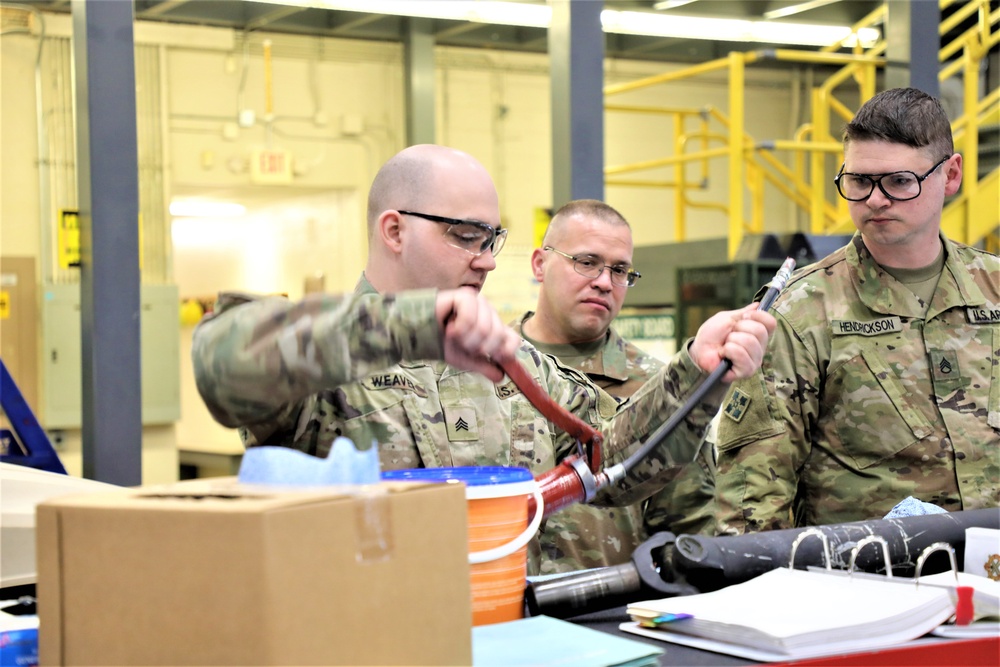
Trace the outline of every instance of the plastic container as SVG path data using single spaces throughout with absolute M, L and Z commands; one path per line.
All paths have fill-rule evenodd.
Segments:
M 454 467 L 413 469 L 382 472 L 383 479 L 399 481 L 416 481 L 466 484 L 473 620 L 473 625 L 484 625 L 520 619 L 523 615 L 526 574 L 526 546 L 539 527 L 543 511 L 543 502 L 531 472 L 522 468 L 488 467 Z M 537 509 L 532 521 L 528 520 L 528 497 L 534 495 Z

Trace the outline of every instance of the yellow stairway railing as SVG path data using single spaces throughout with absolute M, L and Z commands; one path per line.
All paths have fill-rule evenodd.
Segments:
M 745 233 L 800 231 L 792 229 L 765 229 L 764 193 L 769 184 L 807 218 L 808 231 L 815 234 L 844 234 L 854 230 L 845 205 L 832 188 L 832 178 L 843 159 L 841 140 L 830 133 L 833 119 L 841 125 L 852 119 L 854 111 L 836 96 L 853 82 L 859 104 L 875 95 L 877 70 L 885 64 L 886 41 L 880 40 L 865 50 L 856 39 L 851 53 L 840 53 L 845 41 L 815 52 L 784 49 L 743 53 L 734 51 L 727 57 L 635 81 L 605 87 L 605 112 L 668 116 L 673 123 L 674 154 L 605 168 L 606 185 L 674 188 L 674 237 L 678 242 L 687 238 L 687 213 L 689 209 L 713 209 L 728 217 L 729 253 L 733 257 Z M 980 128 L 1000 125 L 1000 90 L 978 94 L 978 64 L 1000 40 L 1000 10 L 990 11 L 990 0 L 939 0 L 942 8 L 958 6 L 940 25 L 940 34 L 944 35 L 975 14 L 977 23 L 940 49 L 939 58 L 943 65 L 939 75 L 941 82 L 960 74 L 964 111 L 953 123 L 957 150 L 963 154 L 965 168 L 962 191 L 947 204 L 941 224 L 948 237 L 969 244 L 982 243 L 997 252 L 1000 221 L 1000 173 L 996 169 L 980 178 L 978 161 Z M 745 130 L 745 68 L 767 60 L 840 67 L 836 72 L 811 91 L 811 120 L 799 128 L 792 139 L 757 142 Z M 730 103 L 727 112 L 714 107 L 662 107 L 612 104 L 607 98 L 639 89 L 663 85 L 717 72 L 727 73 Z M 710 160 L 728 160 L 728 202 L 698 201 L 695 193 L 706 188 Z M 852 27 L 852 33 L 885 21 L 886 10 L 884 5 Z M 641 178 L 641 172 L 672 166 L 673 179 Z M 792 153 L 791 168 L 774 156 L 777 151 Z M 693 164 L 701 179 L 689 180 L 687 166 Z

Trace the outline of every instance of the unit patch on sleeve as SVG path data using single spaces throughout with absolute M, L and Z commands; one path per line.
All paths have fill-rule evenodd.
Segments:
M 749 395 L 737 388 L 731 389 L 730 397 L 724 408 L 724 414 L 735 422 L 740 422 L 749 407 L 751 400 Z

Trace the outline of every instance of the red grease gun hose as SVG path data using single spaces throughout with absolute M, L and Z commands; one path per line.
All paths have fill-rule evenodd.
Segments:
M 592 445 L 593 449 L 592 459 L 592 472 L 599 470 L 601 459 L 601 446 L 603 442 L 603 435 L 594 428 L 553 400 L 538 383 L 515 358 L 499 365 L 501 368 L 541 414 L 578 441 Z
M 551 470 L 535 477 L 544 503 L 543 515 L 546 517 L 570 505 L 587 500 L 587 490 L 580 477 L 581 473 L 593 480 L 592 473 L 597 472 L 602 464 L 602 453 L 603 435 L 594 428 L 553 400 L 527 371 L 515 358 L 498 365 L 543 416 L 590 449 L 590 464 L 589 468 L 581 462 L 580 457 L 576 455 L 568 457 Z M 530 499 L 530 514 L 534 514 L 534 500 Z

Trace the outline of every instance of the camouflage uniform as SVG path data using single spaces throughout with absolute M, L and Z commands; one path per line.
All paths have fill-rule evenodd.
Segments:
M 548 518 L 539 531 L 543 557 L 542 572 L 559 572 L 573 569 L 608 566 L 628 562 L 633 552 L 650 534 L 662 530 L 690 533 L 708 529 L 715 522 L 712 507 L 714 492 L 710 468 L 713 464 L 710 447 L 703 447 L 696 462 L 676 469 L 677 476 L 647 501 L 622 507 L 606 508 L 578 504 Z M 546 344 L 527 338 L 536 349 L 555 358 L 557 362 L 585 373 L 592 382 L 620 401 L 628 398 L 662 367 L 663 363 L 624 339 L 612 328 L 606 333 L 604 344 L 584 359 L 578 358 L 589 350 L 588 346 Z M 510 326 L 524 337 L 523 323 L 535 314 L 530 311 Z
M 945 240 L 945 266 L 929 306 L 876 264 L 857 233 L 848 245 L 795 274 L 773 308 L 779 327 L 769 342 L 761 372 L 734 385 L 724 404 L 718 444 L 717 499 L 721 529 L 738 532 L 879 518 L 909 495 L 951 511 L 997 506 L 1000 501 L 1000 260 L 994 255 Z
M 503 465 L 526 467 L 536 474 L 549 470 L 577 448 L 574 439 L 541 416 L 508 378 L 495 385 L 480 374 L 458 370 L 439 360 L 443 357 L 441 334 L 435 320 L 436 292 L 427 289 L 380 296 L 363 277 L 355 293 L 347 296 L 312 295 L 295 304 L 278 296 L 252 301 L 236 296 L 223 296 L 215 313 L 198 325 L 194 333 L 192 353 L 197 387 L 214 418 L 224 425 L 240 428 L 245 445 L 283 445 L 325 458 L 335 437 L 343 435 L 362 445 L 377 441 L 383 469 L 448 466 Z M 563 368 L 525 343 L 516 357 L 554 400 L 604 433 L 607 464 L 620 463 L 683 402 L 684 396 L 705 376 L 684 350 L 629 400 L 619 404 L 577 372 Z M 705 430 L 724 393 L 720 391 L 707 398 L 658 450 L 633 469 L 625 480 L 604 490 L 595 501 L 609 505 L 631 504 L 647 496 L 674 474 L 674 467 L 693 461 Z M 529 550 L 529 573 L 539 573 L 539 551 L 536 539 Z

